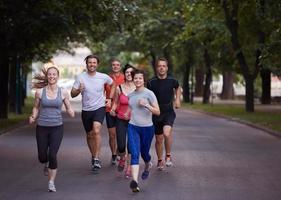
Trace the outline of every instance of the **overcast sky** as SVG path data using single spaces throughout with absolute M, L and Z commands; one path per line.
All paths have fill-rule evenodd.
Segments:
M 88 48 L 84 47 L 85 48 L 78 48 L 74 49 L 75 53 L 75 55 L 72 55 L 65 52 L 61 52 L 55 55 L 52 59 L 55 65 L 84 65 L 84 59 L 87 55 L 91 54 L 91 52 Z

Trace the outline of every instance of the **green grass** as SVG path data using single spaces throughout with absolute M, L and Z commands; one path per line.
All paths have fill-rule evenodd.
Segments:
M 22 109 L 22 114 L 9 113 L 8 115 L 8 119 L 0 119 L 0 134 L 4 132 L 4 131 L 21 123 L 25 121 L 27 122 L 29 116 L 30 116 L 32 109 L 33 102 L 33 98 L 27 98 L 25 101 L 25 105 Z
M 209 113 L 216 114 L 233 118 L 237 118 L 241 120 L 247 121 L 255 124 L 260 125 L 273 130 L 281 133 L 281 114 L 280 110 L 273 111 L 263 109 L 263 110 L 256 110 L 255 112 L 251 113 L 245 111 L 244 105 L 228 105 L 224 104 L 212 105 L 207 105 L 199 103 L 196 103 L 192 105 L 190 104 L 183 104 L 183 107 L 206 112 Z

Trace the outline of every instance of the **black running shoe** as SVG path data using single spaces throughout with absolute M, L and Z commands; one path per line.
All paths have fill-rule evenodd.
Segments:
M 133 179 L 130 183 L 130 187 L 133 193 L 134 192 L 135 193 L 140 192 L 140 188 L 138 187 L 138 183 L 134 180 Z

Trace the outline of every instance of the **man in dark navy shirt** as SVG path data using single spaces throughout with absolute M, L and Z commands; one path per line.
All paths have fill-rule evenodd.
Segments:
M 147 88 L 153 91 L 157 98 L 159 104 L 160 110 L 160 116 L 153 116 L 153 121 L 155 129 L 156 141 L 155 146 L 158 160 L 157 168 L 162 171 L 164 167 L 163 152 L 163 143 L 164 141 L 166 154 L 165 158 L 166 166 L 169 167 L 173 165 L 171 157 L 172 133 L 172 128 L 176 115 L 173 107 L 180 108 L 180 103 L 181 89 L 177 80 L 172 76 L 168 74 L 168 61 L 164 58 L 159 58 L 156 63 L 156 76 L 148 81 Z

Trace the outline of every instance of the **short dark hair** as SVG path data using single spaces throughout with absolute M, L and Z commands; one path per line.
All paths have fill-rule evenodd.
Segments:
M 88 55 L 84 60 L 86 63 L 87 65 L 88 60 L 94 58 L 96 59 L 98 64 L 99 64 L 100 60 L 99 62 L 99 59 L 97 55 Z
M 126 64 L 123 69 L 122 71 L 124 75 L 126 71 L 126 70 L 130 68 L 133 68 L 131 69 L 135 70 L 137 69 L 133 66 L 129 64 Z
M 162 57 L 161 57 L 157 59 L 156 62 L 156 67 L 158 65 L 159 61 L 163 61 L 166 62 L 167 66 L 168 64 L 168 60 L 166 58 Z
M 146 85 L 147 79 L 147 75 L 145 71 L 143 70 L 137 69 L 135 70 L 134 70 L 132 74 L 132 78 L 134 79 L 134 76 L 137 74 L 142 74 L 144 79 L 144 85 Z

